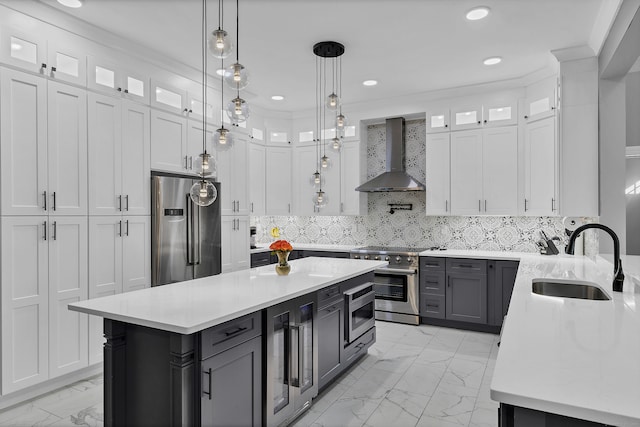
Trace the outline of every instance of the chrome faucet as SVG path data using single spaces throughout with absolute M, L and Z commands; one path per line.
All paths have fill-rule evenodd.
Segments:
M 604 225 L 596 223 L 590 223 L 578 227 L 571 235 L 565 251 L 568 254 L 574 254 L 575 240 L 582 231 L 593 228 L 602 230 L 608 233 L 612 237 L 614 246 L 614 270 L 613 291 L 622 292 L 623 288 L 624 277 L 620 255 L 620 245 L 618 237 L 612 229 Z

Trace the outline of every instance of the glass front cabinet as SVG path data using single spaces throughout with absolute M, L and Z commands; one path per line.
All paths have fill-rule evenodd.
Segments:
M 317 311 L 316 292 L 266 309 L 266 316 L 266 426 L 277 426 L 291 419 L 311 405 L 311 401 L 318 393 L 317 331 L 316 326 Z

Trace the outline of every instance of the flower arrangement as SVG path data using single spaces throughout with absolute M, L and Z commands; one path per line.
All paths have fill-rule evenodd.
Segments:
M 275 252 L 289 252 L 293 250 L 292 246 L 288 241 L 284 240 L 277 240 L 270 245 L 269 248 L 270 249 Z

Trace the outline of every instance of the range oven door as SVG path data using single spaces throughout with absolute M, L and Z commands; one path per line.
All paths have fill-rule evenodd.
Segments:
M 418 296 L 418 277 L 416 269 L 404 269 L 384 268 L 375 270 L 374 280 L 375 302 L 376 310 L 409 314 L 419 314 Z
M 345 318 L 346 339 L 349 344 L 366 332 L 375 325 L 375 302 L 374 287 L 373 283 L 366 283 L 349 290 L 345 292 Z

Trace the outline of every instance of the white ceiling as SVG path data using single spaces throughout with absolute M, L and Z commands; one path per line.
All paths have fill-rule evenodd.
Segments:
M 251 102 L 271 109 L 290 111 L 312 108 L 315 101 L 315 58 L 311 48 L 317 41 L 334 40 L 343 43 L 346 50 L 343 56 L 343 99 L 346 104 L 520 77 L 547 66 L 553 50 L 593 43 L 592 36 L 600 9 L 608 0 L 252 0 L 240 0 L 240 61 L 251 72 L 251 82 L 247 90 L 254 94 Z M 200 49 L 201 0 L 87 0 L 81 9 L 70 9 L 60 6 L 53 0 L 40 0 L 76 17 L 201 70 Z M 225 0 L 225 29 L 235 37 L 235 0 Z M 490 6 L 491 14 L 484 20 L 472 22 L 465 19 L 465 12 L 478 5 Z M 218 26 L 217 0 L 208 0 L 210 30 Z M 503 56 L 503 63 L 493 67 L 483 66 L 482 60 L 491 56 Z M 361 83 L 366 79 L 377 79 L 378 87 L 364 87 Z M 278 102 L 269 99 L 274 94 L 284 95 L 286 100 Z M 217 68 L 218 61 L 211 59 L 209 67 Z

